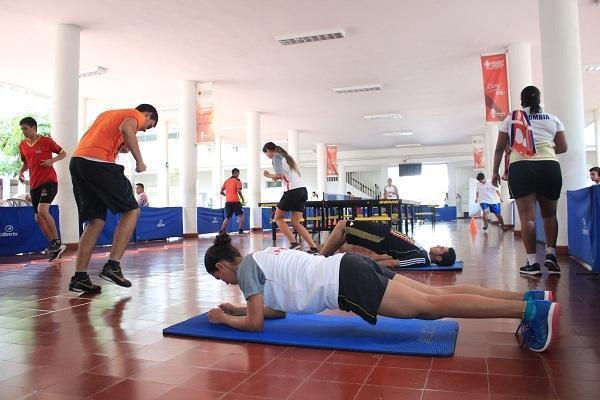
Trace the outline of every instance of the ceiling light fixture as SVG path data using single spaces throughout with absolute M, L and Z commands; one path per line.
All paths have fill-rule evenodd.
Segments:
M 414 134 L 414 132 L 412 131 L 387 131 L 382 133 L 383 136 L 391 137 L 402 136 L 410 136 Z
M 376 91 L 380 91 L 384 88 L 382 84 L 372 84 L 370 85 L 363 85 L 355 86 L 341 87 L 333 88 L 332 90 L 336 93 L 341 94 L 350 93 L 365 92 Z
M 317 31 L 293 34 L 286 35 L 275 37 L 275 38 L 280 44 L 284 46 L 298 44 L 309 43 L 328 40 L 345 38 L 345 32 L 340 28 L 333 29 Z
M 420 144 L 398 144 L 394 146 L 397 148 L 410 147 L 418 147 L 422 145 Z
M 107 73 L 107 68 L 99 66 L 97 66 L 94 68 L 80 70 L 79 75 L 80 78 L 83 78 L 97 76 L 102 75 Z
M 369 120 L 380 119 L 401 119 L 402 115 L 399 113 L 389 113 L 387 114 L 379 114 L 365 115 L 364 118 Z
M 589 72 L 593 72 L 600 71 L 600 64 L 585 64 L 587 65 L 583 65 L 583 67 L 584 71 Z

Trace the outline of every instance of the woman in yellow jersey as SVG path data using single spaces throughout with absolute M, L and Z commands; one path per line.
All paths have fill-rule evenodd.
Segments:
M 509 189 L 516 202 L 522 227 L 522 236 L 528 260 L 526 265 L 520 269 L 520 273 L 538 276 L 542 274 L 540 266 L 536 259 L 535 212 L 536 203 L 539 204 L 546 236 L 546 255 L 544 263 L 550 274 L 560 275 L 560 268 L 556 259 L 556 244 L 558 229 L 556 214 L 557 205 L 562 186 L 562 177 L 560 165 L 556 155 L 567 152 L 567 145 L 563 124 L 556 116 L 543 111 L 540 106 L 540 90 L 533 86 L 527 86 L 521 93 L 521 102 L 522 110 L 515 110 L 501 124 L 495 152 L 493 172 L 493 183 L 497 184 L 500 180 L 499 167 L 504 151 L 509 147 L 511 151 L 508 178 Z

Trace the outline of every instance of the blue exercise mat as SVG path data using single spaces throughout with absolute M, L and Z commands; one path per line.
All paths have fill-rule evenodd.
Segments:
M 405 271 L 462 271 L 463 267 L 463 261 L 455 261 L 454 265 L 448 266 L 440 266 L 436 264 L 432 264 L 427 266 L 419 267 L 396 267 L 390 268 L 396 272 Z
M 168 335 L 271 344 L 304 347 L 379 353 L 414 355 L 423 356 L 451 356 L 454 352 L 458 330 L 458 323 L 450 320 L 436 320 L 398 319 L 379 317 L 377 325 L 370 325 L 357 316 L 341 316 L 321 314 L 311 314 L 307 315 L 289 314 L 283 319 L 265 320 L 263 332 L 248 332 L 234 329 L 225 325 L 209 323 L 206 313 L 164 329 L 163 334 Z

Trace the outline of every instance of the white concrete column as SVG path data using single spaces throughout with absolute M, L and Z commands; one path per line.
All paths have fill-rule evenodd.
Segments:
M 54 80 L 52 114 L 52 137 L 66 152 L 68 157 L 54 165 L 59 182 L 56 200 L 59 206 L 60 222 L 60 233 L 63 243 L 79 243 L 79 220 L 69 170 L 70 157 L 78 142 L 78 117 L 80 44 L 80 28 L 73 25 L 60 24 L 56 28 L 55 34 L 54 63 Z
M 258 229 L 262 228 L 262 220 L 261 209 L 257 206 L 261 199 L 261 193 L 262 183 L 260 163 L 261 146 L 260 139 L 260 113 L 254 111 L 246 112 L 246 141 L 248 160 L 247 178 L 248 188 L 246 194 L 247 206 L 250 207 L 250 229 Z
M 325 143 L 316 143 L 316 151 L 317 173 L 317 192 L 321 197 L 326 190 L 327 178 L 326 151 L 326 147 Z
M 559 234 L 557 244 L 565 247 L 568 243 L 567 230 L 566 191 L 585 187 L 587 177 L 584 128 L 585 130 L 581 54 L 579 29 L 578 6 L 577 0 L 539 0 L 540 33 L 542 53 L 542 63 L 544 83 L 544 104 L 547 111 L 558 116 L 565 126 L 568 144 L 568 152 L 563 155 L 559 155 L 563 178 L 562 192 L 558 207 Z
M 288 140 L 287 141 L 287 151 L 290 156 L 295 160 L 299 168 L 301 166 L 300 162 L 299 147 L 299 131 L 291 129 L 287 133 Z
M 7 199 L 11 197 L 10 194 L 10 184 L 11 178 L 7 175 L 2 177 L 2 199 Z
M 343 164 L 338 163 L 338 185 L 337 194 L 345 194 L 346 192 L 346 166 Z M 319 198 L 322 198 L 322 194 L 320 192 L 319 194 Z
M 596 161 L 595 166 L 600 166 L 600 109 L 595 109 L 594 112 L 595 137 L 596 151 L 595 150 L 596 157 Z
M 215 200 L 213 203 L 215 208 L 219 208 L 223 207 L 223 196 L 220 195 L 220 189 L 222 185 L 223 181 L 222 164 L 222 139 L 220 133 L 215 133 L 215 140 L 214 147 L 213 162 L 211 170 L 211 175 L 212 195 Z
M 179 141 L 181 158 L 180 177 L 180 185 L 183 210 L 183 231 L 184 235 L 192 235 L 197 234 L 197 158 L 196 135 L 196 82 L 187 80 L 180 82 L 179 135 Z
M 485 172 L 486 177 L 491 179 L 492 175 L 493 166 L 495 149 L 497 141 L 499 129 L 497 123 L 492 123 L 488 122 L 485 126 L 484 140 L 485 146 L 484 152 L 485 166 Z M 503 161 L 500 167 L 501 174 L 503 170 Z
M 531 46 L 528 42 L 521 42 L 519 43 L 515 43 L 508 46 L 508 54 L 509 84 L 510 92 L 509 94 L 511 109 L 515 109 L 520 107 L 520 94 L 524 87 L 528 86 L 533 84 L 532 71 Z
M 169 182 L 168 137 L 168 121 L 162 121 L 158 124 L 157 131 L 158 157 L 157 170 L 157 193 L 159 194 L 158 203 L 161 206 L 169 206 Z
M 87 117 L 88 99 L 85 97 L 79 97 L 78 108 L 79 112 L 78 117 L 78 138 L 80 139 L 87 130 Z

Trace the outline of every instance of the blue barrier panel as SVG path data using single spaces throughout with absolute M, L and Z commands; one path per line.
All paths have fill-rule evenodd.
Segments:
M 271 208 L 262 208 L 262 227 L 264 230 L 273 228 L 272 227 L 272 223 L 271 222 L 272 216 L 272 212 Z
M 600 243 L 600 241 L 593 238 L 599 235 L 600 221 L 594 219 L 593 210 L 599 209 L 600 205 L 595 205 L 592 203 L 593 193 L 590 187 L 567 192 L 568 233 L 568 245 L 569 255 L 575 256 L 589 265 L 594 266 L 595 262 L 598 258 L 592 251 L 593 247 L 597 248 L 594 243 Z
M 120 214 L 115 214 L 108 210 L 107 209 L 107 214 L 105 224 L 103 229 L 96 243 L 97 246 L 110 245 L 112 244 L 113 236 L 117 225 L 120 219 Z
M 440 207 L 435 209 L 436 216 L 436 220 L 437 222 L 442 221 L 455 221 L 456 219 L 456 207 L 454 206 L 448 206 L 446 207 Z
M 48 240 L 45 238 L 34 219 L 33 207 L 0 207 L 0 256 L 14 255 L 20 253 L 35 252 L 44 250 L 48 245 Z M 58 208 L 55 204 L 50 207 L 50 213 L 54 219 L 58 229 Z
M 594 185 L 590 188 L 591 192 L 591 225 L 590 229 L 591 243 L 591 250 L 593 263 L 591 263 L 592 271 L 595 272 L 600 273 L 600 185 Z
M 220 232 L 219 231 L 224 220 L 224 211 L 222 208 L 216 209 L 212 209 L 208 208 L 198 207 L 197 210 L 197 231 L 199 234 L 212 233 Z
M 228 225 L 228 232 L 237 232 L 239 228 L 239 217 L 235 215 L 233 215 Z M 246 207 L 243 208 L 244 212 L 244 220 L 243 229 L 245 230 L 249 230 L 250 228 L 250 209 Z M 224 214 L 223 218 L 225 218 L 225 210 L 223 209 Z
M 183 237 L 182 207 L 163 207 L 159 208 L 149 207 L 142 207 L 140 216 L 137 222 L 135 236 L 135 241 L 142 241 L 164 239 L 171 237 Z

